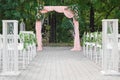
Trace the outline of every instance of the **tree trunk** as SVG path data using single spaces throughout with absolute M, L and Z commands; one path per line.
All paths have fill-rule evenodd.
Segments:
M 91 4 L 90 13 L 90 31 L 93 32 L 95 31 L 94 26 L 94 9 L 92 5 Z
M 64 3 L 64 0 L 61 0 L 61 3 Z
M 55 43 L 56 41 L 56 13 L 54 13 L 50 15 L 49 18 L 49 23 L 51 28 L 50 29 L 50 35 L 49 42 L 51 43 Z

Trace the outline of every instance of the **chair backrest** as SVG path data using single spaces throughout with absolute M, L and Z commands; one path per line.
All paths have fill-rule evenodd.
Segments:
M 3 48 L 3 37 L 0 33 L 0 49 Z
M 20 43 L 23 43 L 24 44 L 24 48 L 25 48 L 29 45 L 31 45 L 36 43 L 36 38 L 34 33 L 32 32 L 34 31 L 21 31 L 19 35 Z

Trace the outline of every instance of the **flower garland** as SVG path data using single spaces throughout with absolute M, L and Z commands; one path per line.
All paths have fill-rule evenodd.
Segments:
M 36 17 L 35 15 L 36 20 L 40 21 L 41 20 L 45 17 L 44 16 L 41 12 L 40 14 L 40 10 L 41 10 L 45 7 L 42 5 L 38 5 L 40 6 L 36 7 L 37 11 Z
M 39 12 L 37 12 L 36 16 L 36 20 L 39 21 L 43 19 L 44 18 L 43 14 L 42 14 Z
M 40 4 L 37 8 L 38 10 L 42 10 L 44 7 L 45 6 Z
M 73 5 L 68 6 L 68 9 L 72 11 L 73 11 L 74 15 L 74 17 L 78 22 L 79 16 L 79 11 L 80 13 L 79 8 L 77 4 L 75 4 Z
M 75 4 L 73 5 L 68 6 L 68 8 L 67 9 L 72 11 L 74 13 L 74 17 L 78 22 L 79 16 L 79 11 L 80 13 L 79 8 L 77 4 Z M 36 6 L 37 11 L 36 18 L 36 20 L 42 20 L 44 15 L 41 13 L 40 14 L 40 9 L 41 11 L 44 7 L 45 6 L 40 4 L 37 8 Z

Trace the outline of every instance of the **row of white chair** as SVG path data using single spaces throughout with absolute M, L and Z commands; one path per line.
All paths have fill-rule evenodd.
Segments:
M 102 61 L 102 33 L 100 32 L 86 32 L 88 33 L 85 32 L 82 39 L 83 41 L 83 48 L 84 56 L 85 56 L 92 60 L 96 63 L 100 65 L 101 67 Z
M 26 69 L 29 64 L 34 58 L 36 55 L 36 43 L 30 44 L 29 43 L 25 49 L 24 46 L 24 41 L 23 43 L 19 37 L 18 39 L 18 45 L 17 43 L 18 48 L 17 46 L 18 52 L 18 66 L 19 70 Z M 14 61 L 13 57 L 15 56 L 14 51 L 14 45 L 12 45 L 12 41 L 14 41 L 14 39 L 13 39 L 11 35 L 11 37 L 9 36 L 7 40 L 7 43 L 8 41 L 6 52 L 7 50 L 7 58 L 6 58 L 8 62 L 7 63 L 7 70 L 10 71 L 14 70 L 15 67 L 12 65 L 14 65 Z M 4 58 L 3 55 L 3 48 L 4 50 L 3 45 L 3 37 L 5 36 L 1 35 L 0 36 L 0 72 L 2 72 L 3 68 L 3 61 L 4 63 L 3 58 Z M 25 32 L 27 33 L 23 32 L 26 34 L 34 34 L 31 32 L 32 33 Z
M 100 66 L 102 67 L 102 60 L 104 56 L 103 56 L 102 41 L 102 33 L 100 32 L 90 32 L 92 33 L 88 32 L 86 33 L 84 33 L 82 38 L 83 42 L 83 50 L 84 56 L 85 56 L 96 63 Z M 120 33 L 118 36 L 118 48 L 120 52 Z M 119 71 L 120 69 L 120 60 L 119 62 Z M 110 47 L 109 44 L 108 47 Z

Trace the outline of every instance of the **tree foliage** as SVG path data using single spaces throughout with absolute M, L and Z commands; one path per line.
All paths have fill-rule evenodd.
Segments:
M 90 31 L 90 27 L 93 27 L 94 29 L 94 31 L 99 30 L 101 30 L 101 20 L 104 19 L 110 19 L 115 18 L 120 19 L 120 1 L 118 0 L 0 0 L 0 34 L 2 31 L 2 20 L 7 19 L 15 19 L 21 21 L 19 20 L 23 19 L 26 25 L 26 29 L 35 31 L 35 24 L 36 18 L 35 20 L 36 11 L 36 7 L 40 4 L 42 4 L 46 6 L 67 6 L 71 5 L 76 4 L 79 6 L 79 13 L 80 32 L 80 36 L 82 36 L 83 32 L 86 31 Z M 64 15 L 60 16 L 57 16 L 56 19 L 60 19 L 61 20 L 57 20 L 57 28 L 61 30 L 57 30 L 57 34 L 59 34 L 59 36 L 56 36 L 59 38 L 62 34 L 60 35 L 61 31 L 67 29 L 68 27 L 66 26 L 71 26 L 71 21 L 64 21 L 65 17 Z M 91 18 L 90 16 L 91 5 L 93 9 L 94 9 L 92 14 L 94 13 L 93 17 L 91 17 L 94 19 L 89 19 Z M 66 34 L 66 35 L 63 36 L 67 36 L 69 35 L 64 31 L 61 33 Z M 92 24 L 93 26 L 90 25 L 91 23 L 91 21 L 90 20 L 95 20 L 93 21 L 92 22 L 95 24 Z M 49 13 L 52 14 L 54 14 L 54 12 Z M 56 13 L 57 15 L 59 14 L 57 13 Z M 70 18 L 69 20 L 71 20 Z M 68 31 L 67 33 L 69 33 Z M 65 37 L 67 38 L 69 37 Z M 63 25 L 60 25 L 61 24 Z M 63 27 L 60 27 L 61 26 Z

